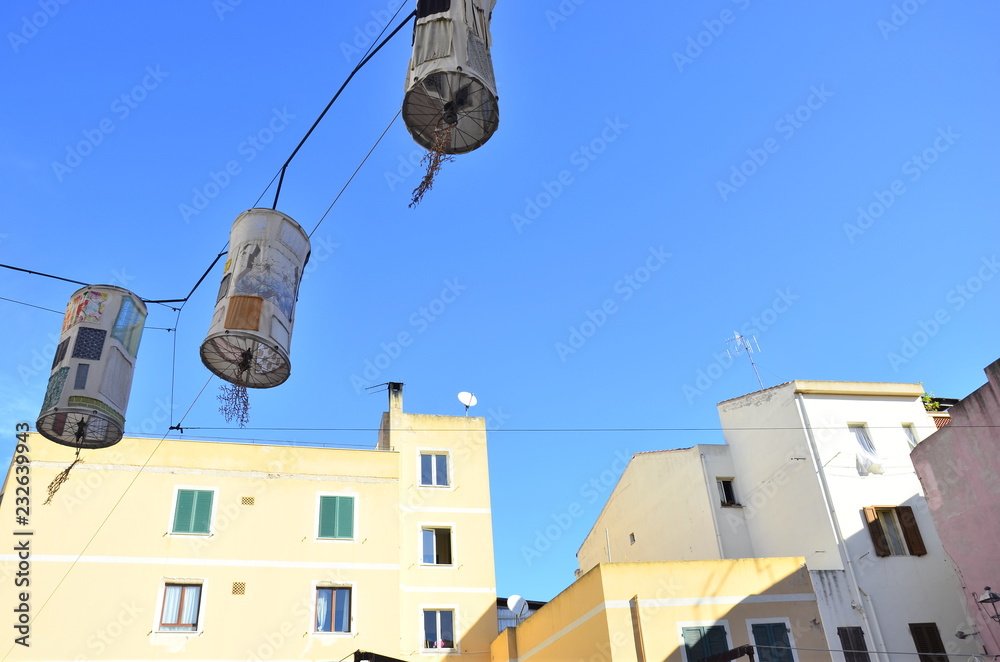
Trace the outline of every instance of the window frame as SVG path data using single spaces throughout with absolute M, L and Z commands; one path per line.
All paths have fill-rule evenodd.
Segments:
M 770 617 L 768 618 L 756 618 L 746 619 L 746 624 L 748 636 L 748 641 L 759 651 L 760 648 L 769 648 L 766 646 L 758 646 L 754 637 L 752 625 L 771 625 L 780 624 L 785 626 L 792 662 L 799 662 L 791 622 L 788 617 Z M 763 657 L 758 653 L 757 659 L 762 661 Z
M 459 636 L 459 609 L 458 605 L 450 604 L 423 604 L 419 606 L 419 626 L 418 631 L 421 637 L 420 642 L 420 653 L 442 652 L 451 653 L 461 653 L 461 642 Z M 452 647 L 448 648 L 426 648 L 425 643 L 427 643 L 425 625 L 425 615 L 427 611 L 442 612 L 450 612 L 452 615 L 452 631 L 453 636 Z M 436 618 L 438 631 L 437 633 L 440 637 L 441 632 L 440 615 Z
M 451 452 L 446 449 L 423 448 L 418 450 L 417 457 L 417 478 L 416 483 L 419 488 L 445 489 L 453 489 L 454 485 L 454 479 Z M 447 483 L 443 484 L 432 483 L 428 484 L 423 483 L 423 471 L 422 462 L 425 455 L 433 457 L 440 456 L 445 456 L 445 467 Z M 437 465 L 436 460 L 432 462 L 432 480 L 437 479 Z
M 172 536 L 190 536 L 213 537 L 215 533 L 216 515 L 218 508 L 218 499 L 220 492 L 220 487 L 199 485 L 200 486 L 182 485 L 175 485 L 174 488 L 167 535 Z M 212 492 L 212 502 L 209 515 L 208 532 L 195 532 L 175 531 L 174 528 L 176 523 L 177 509 L 179 496 L 181 491 L 208 492 Z
M 867 506 L 862 509 L 862 518 L 867 527 L 876 555 L 880 557 L 890 557 L 923 556 L 928 553 L 912 508 L 908 506 L 900 506 Z M 893 518 L 898 527 L 906 553 L 902 554 L 894 554 L 888 540 L 882 522 L 877 515 L 881 511 L 893 511 Z
M 733 646 L 732 633 L 728 619 L 722 619 L 713 621 L 677 621 L 676 625 L 678 637 L 678 644 L 682 657 L 682 662 L 700 662 L 697 660 L 689 660 L 687 649 L 684 638 L 684 630 L 690 628 L 707 628 L 716 626 L 723 627 L 725 633 L 727 650 L 733 650 Z
M 356 635 L 355 629 L 356 599 L 356 584 L 351 582 L 334 582 L 323 581 L 314 583 L 312 588 L 313 596 L 312 620 L 309 634 L 325 637 L 352 637 Z M 319 592 L 325 589 L 345 589 L 349 591 L 348 596 L 348 630 L 344 631 L 334 630 L 326 631 L 318 630 L 319 602 Z M 331 603 L 330 623 L 332 628 L 334 624 L 336 609 L 336 601 Z
M 164 578 L 160 584 L 158 599 L 159 608 L 156 612 L 154 634 L 177 635 L 199 635 L 203 632 L 204 622 L 206 585 L 208 580 L 197 578 Z M 182 586 L 182 593 L 181 601 L 178 605 L 178 619 L 183 609 L 183 603 L 185 591 L 183 589 L 197 587 L 199 588 L 197 613 L 195 622 L 191 630 L 165 630 L 164 627 L 179 627 L 187 624 L 164 624 L 164 613 L 167 597 L 167 589 L 172 586 Z
M 419 546 L 420 554 L 420 565 L 424 567 L 455 567 L 456 563 L 455 525 L 451 523 L 421 523 L 420 528 Z M 443 530 L 448 530 L 450 562 L 446 563 L 439 563 L 435 562 L 429 563 L 425 561 L 424 534 L 427 531 L 440 531 Z M 434 542 L 433 557 L 437 558 L 438 539 L 435 533 Z
M 315 510 L 314 533 L 314 540 L 318 542 L 329 543 L 348 543 L 357 541 L 359 538 L 358 534 L 359 520 L 359 499 L 357 494 L 340 492 L 322 492 L 317 494 Z M 331 498 L 329 497 L 344 498 L 348 498 L 352 499 L 352 520 L 351 537 L 333 537 L 321 536 L 322 514 L 322 503 L 324 498 Z
M 721 507 L 742 507 L 735 492 L 735 479 L 732 477 L 716 477 L 717 488 L 719 492 L 720 503 Z M 728 491 L 730 496 L 732 496 L 732 500 L 726 500 L 726 484 L 728 484 Z
M 871 662 L 870 650 L 865 639 L 864 629 L 859 626 L 841 626 L 837 628 L 837 635 L 841 644 L 841 652 L 844 656 L 845 662 Z M 845 643 L 845 635 L 850 639 L 855 634 L 860 635 L 860 642 L 863 648 L 859 649 L 855 645 L 855 650 L 848 650 L 849 641 Z
M 875 445 L 866 422 L 848 422 L 847 426 L 853 437 L 856 444 L 865 452 L 873 457 L 881 459 L 877 448 Z M 867 445 L 863 442 L 855 430 L 861 430 L 864 434 L 864 439 L 867 443 Z
M 940 631 L 936 623 L 930 622 L 924 623 L 908 623 L 908 627 L 916 652 L 918 653 L 920 662 L 948 662 L 947 651 L 941 638 Z M 923 652 L 920 651 L 921 646 L 917 634 L 917 630 L 923 630 L 925 636 L 929 636 L 926 642 L 928 648 L 937 648 L 938 650 L 930 650 Z

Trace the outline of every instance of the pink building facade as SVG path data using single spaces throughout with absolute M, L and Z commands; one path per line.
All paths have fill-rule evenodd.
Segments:
M 988 654 L 1000 654 L 1000 624 L 989 617 L 994 613 L 991 606 L 978 604 L 976 598 L 984 593 L 984 586 L 991 586 L 995 592 L 1000 592 L 1000 359 L 986 368 L 987 383 L 949 409 L 951 422 L 919 444 L 911 453 L 911 459 L 925 491 L 927 503 L 944 548 L 958 567 L 967 595 L 969 613 L 975 622 L 974 631 Z

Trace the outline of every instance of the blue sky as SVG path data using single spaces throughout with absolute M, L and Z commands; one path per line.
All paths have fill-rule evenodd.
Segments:
M 405 409 L 415 413 L 462 414 L 455 393 L 474 390 L 489 424 L 498 592 L 548 600 L 572 581 L 576 551 L 630 453 L 721 441 L 715 403 L 759 388 L 747 358 L 725 356 L 734 329 L 757 336 L 762 352 L 755 355 L 765 387 L 793 379 L 921 382 L 938 396 L 963 397 L 984 382 L 983 367 L 997 358 L 1000 125 L 1000 46 L 995 38 L 1000 6 L 986 0 L 814 3 L 748 0 L 618 5 L 581 0 L 499 1 L 493 17 L 493 56 L 500 99 L 500 128 L 487 145 L 446 165 L 419 208 L 407 208 L 421 152 L 398 119 L 313 236 L 313 256 L 298 302 L 290 381 L 268 392 L 251 392 L 251 427 L 375 428 L 386 402 L 358 385 L 405 381 Z M 1 262 L 79 280 L 123 285 L 145 298 L 183 298 L 226 243 L 231 222 L 255 201 L 396 7 L 399 0 L 342 3 L 182 0 L 164 5 L 15 0 L 3 5 L 0 61 L 8 102 L 0 106 Z M 360 72 L 288 169 L 279 207 L 310 231 L 400 107 L 410 47 L 406 28 Z M 217 267 L 179 315 L 154 305 L 148 327 L 142 341 L 126 431 L 162 434 L 182 417 L 189 428 L 232 428 L 217 411 L 218 384 L 198 360 L 198 348 L 208 328 L 221 267 Z M 6 319 L 0 422 L 12 437 L 15 421 L 34 421 L 42 400 L 60 319 L 56 314 L 0 300 Z M 4 297 L 62 311 L 75 286 L 3 269 Z M 376 432 L 284 432 L 190 429 L 189 438 L 275 439 L 373 446 Z

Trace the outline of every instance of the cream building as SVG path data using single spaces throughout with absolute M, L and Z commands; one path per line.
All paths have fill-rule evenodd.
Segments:
M 835 655 L 836 662 L 915 662 L 946 662 L 932 653 L 971 655 L 981 651 L 974 638 L 956 639 L 954 632 L 969 629 L 961 580 L 941 544 L 928 511 L 927 502 L 909 458 L 910 449 L 937 429 L 921 403 L 921 384 L 793 381 L 718 404 L 725 445 L 635 455 L 577 554 L 582 574 L 601 561 L 645 561 L 802 556 L 809 568 L 830 650 L 866 651 Z
M 826 643 L 815 596 L 802 557 L 732 560 L 598 564 L 518 626 L 505 629 L 492 645 L 492 662 L 693 662 L 745 645 L 771 645 L 757 650 L 759 662 L 831 662 L 830 654 L 822 650 Z
M 43 505 L 50 480 L 73 461 L 74 451 L 32 434 L 27 441 L 30 464 L 30 522 L 15 529 L 29 545 L 29 582 L 22 597 L 11 590 L 23 559 L 7 545 L 0 559 L 0 610 L 9 616 L 21 604 L 28 604 L 28 648 L 14 643 L 15 632 L 3 640 L 3 660 L 340 660 L 360 649 L 403 660 L 487 660 L 496 629 L 496 602 L 485 422 L 482 418 L 407 414 L 402 411 L 402 384 L 390 384 L 390 408 L 383 416 L 376 446 L 370 450 L 127 438 L 109 449 L 85 451 L 49 505 Z M 0 505 L 0 522 L 15 522 L 16 464 L 11 464 Z

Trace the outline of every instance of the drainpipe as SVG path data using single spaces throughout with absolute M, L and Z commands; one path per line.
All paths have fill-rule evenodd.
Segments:
M 869 597 L 860 587 L 851 558 L 848 552 L 846 542 L 841 529 L 824 470 L 819 463 L 819 453 L 811 427 L 808 422 L 808 417 L 805 412 L 800 393 L 796 393 L 795 397 L 797 409 L 810 446 L 814 468 L 820 479 L 824 503 L 833 524 L 839 552 L 842 562 L 846 568 L 855 600 L 868 631 L 872 633 L 876 648 L 875 652 L 879 660 L 886 662 L 885 652 L 886 648 L 883 636 L 876 617 L 874 606 Z
M 710 484 L 705 455 L 701 452 L 700 457 L 706 488 L 708 495 L 709 505 L 715 534 L 717 542 L 719 558 L 720 560 L 726 558 L 723 547 L 723 544 L 719 527 Z

